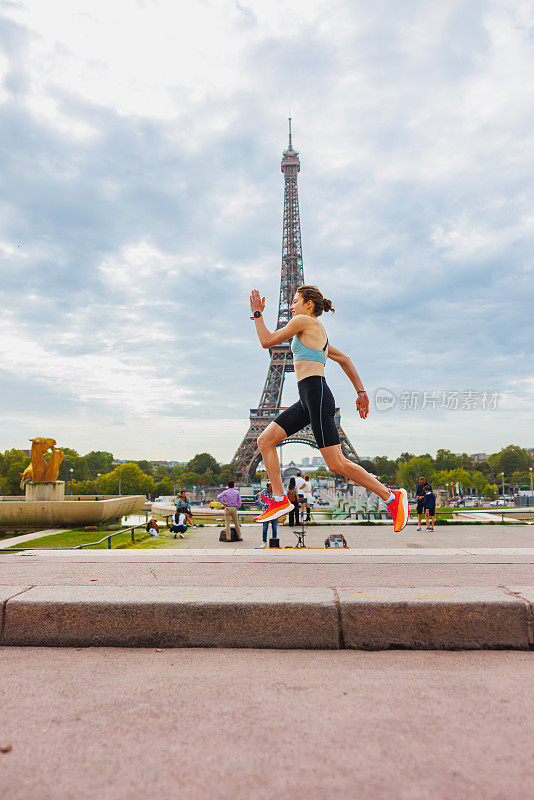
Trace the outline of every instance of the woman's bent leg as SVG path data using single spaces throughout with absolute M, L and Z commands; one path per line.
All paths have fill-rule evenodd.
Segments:
M 273 495 L 279 496 L 284 494 L 281 476 L 280 463 L 276 449 L 276 445 L 288 436 L 284 429 L 275 422 L 271 422 L 258 438 L 258 446 L 261 452 L 264 465 L 271 483 Z
M 358 484 L 378 495 L 383 501 L 387 500 L 390 495 L 390 490 L 388 489 L 359 465 L 355 464 L 344 456 L 341 449 L 341 445 L 333 445 L 333 446 L 322 448 L 320 451 L 326 463 L 329 470 L 345 477 L 349 478 Z

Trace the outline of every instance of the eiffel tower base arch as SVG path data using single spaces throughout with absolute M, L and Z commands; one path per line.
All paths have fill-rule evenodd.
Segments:
M 263 415 L 259 409 L 251 409 L 250 418 L 250 426 L 237 451 L 232 461 L 235 471 L 236 482 L 248 485 L 252 483 L 258 466 L 263 458 L 257 444 L 257 439 L 275 417 Z M 295 443 L 308 445 L 315 449 L 319 450 L 311 426 L 307 426 L 291 436 L 287 437 L 280 442 L 279 446 L 289 443 Z M 340 424 L 340 415 L 339 408 L 335 409 L 335 420 L 339 435 L 342 452 L 348 459 L 356 462 L 358 458 L 357 454 Z M 285 409 L 280 408 L 279 413 Z

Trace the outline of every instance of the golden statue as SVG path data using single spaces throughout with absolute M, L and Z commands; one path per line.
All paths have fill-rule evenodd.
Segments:
M 59 467 L 64 457 L 64 453 L 60 450 L 55 449 L 56 441 L 51 438 L 41 438 L 29 439 L 32 443 L 31 452 L 31 464 L 23 471 L 20 485 L 23 489 L 26 484 L 31 481 L 35 483 L 52 483 L 57 481 Z M 48 462 L 44 459 L 44 454 L 51 449 L 51 456 Z

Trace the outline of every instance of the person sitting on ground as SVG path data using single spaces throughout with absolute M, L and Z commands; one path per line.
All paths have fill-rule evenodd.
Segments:
M 174 533 L 174 538 L 177 538 L 178 534 L 181 538 L 185 538 L 184 535 L 187 530 L 186 510 L 185 507 L 179 507 L 176 511 L 172 518 L 172 523 L 170 527 L 170 531 Z
M 228 481 L 228 488 L 218 495 L 217 500 L 225 505 L 225 517 L 226 541 L 231 542 L 231 522 L 235 525 L 236 532 L 238 537 L 238 541 L 242 541 L 241 530 L 238 515 L 238 510 L 241 506 L 242 502 L 240 492 L 234 488 L 234 481 Z
M 153 518 L 148 521 L 145 529 L 148 534 L 153 537 L 159 537 L 159 527 L 155 519 Z
M 289 501 L 293 504 L 294 508 L 289 513 L 289 526 L 299 525 L 299 512 L 300 506 L 298 498 L 298 494 L 296 488 L 296 482 L 295 477 L 291 477 L 289 483 L 287 494 Z
M 427 524 L 426 531 L 429 532 L 433 532 L 434 528 L 435 519 L 436 497 L 432 490 L 432 487 L 427 483 L 424 488 L 425 493 L 423 500 L 425 510 L 426 524 Z M 431 525 L 430 522 L 430 517 L 431 519 Z

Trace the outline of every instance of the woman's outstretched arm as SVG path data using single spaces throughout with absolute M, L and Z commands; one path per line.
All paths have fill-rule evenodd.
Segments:
M 361 379 L 354 365 L 349 357 L 329 344 L 328 349 L 328 357 L 338 363 L 346 374 L 353 385 L 358 394 L 356 406 L 361 418 L 365 419 L 369 411 L 369 400 L 367 394 L 364 389 Z
M 308 321 L 306 315 L 297 315 L 290 320 L 285 326 L 271 333 L 266 326 L 262 315 L 254 319 L 256 330 L 260 343 L 265 350 L 283 342 L 291 338 L 296 334 L 302 331 Z M 261 298 L 258 290 L 253 290 L 250 296 L 251 313 L 258 311 L 262 314 L 265 307 L 265 297 Z

